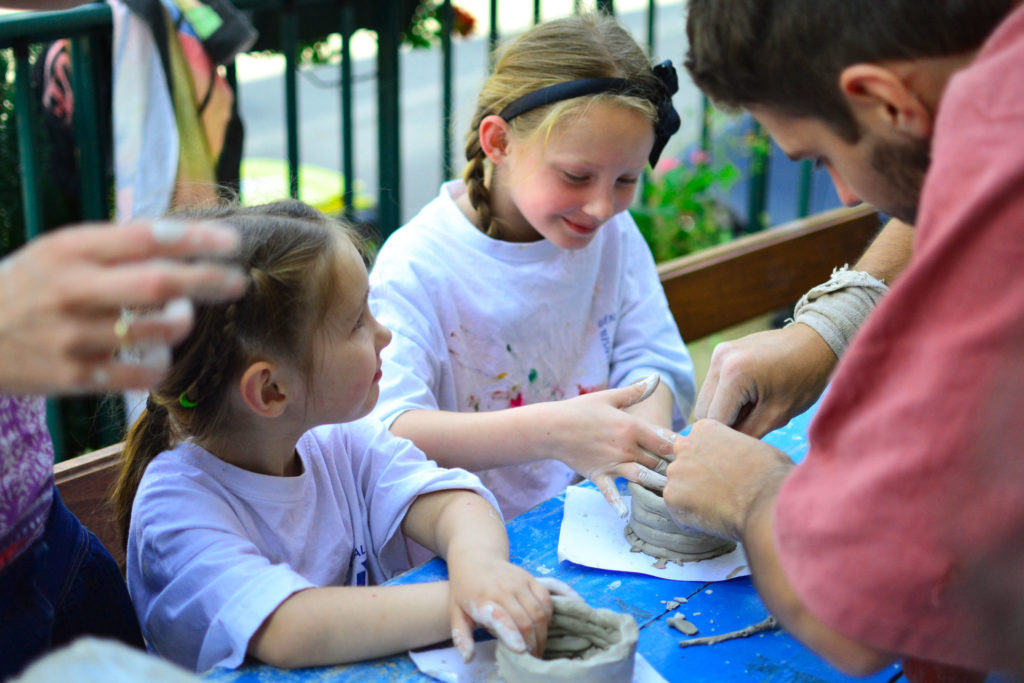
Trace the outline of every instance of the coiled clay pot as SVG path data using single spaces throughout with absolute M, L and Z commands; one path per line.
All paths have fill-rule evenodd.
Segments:
M 737 546 L 733 542 L 687 527 L 681 527 L 670 517 L 663 497 L 637 484 L 630 482 L 628 488 L 632 500 L 630 520 L 624 532 L 634 552 L 642 552 L 658 559 L 658 566 L 663 568 L 668 561 L 679 563 L 708 559 L 730 552 Z
M 633 617 L 605 609 L 596 609 L 577 599 L 552 595 L 554 610 L 543 655 L 540 659 L 529 653 L 515 653 L 499 642 L 496 652 L 499 679 L 505 683 L 568 682 L 579 683 L 583 681 L 597 683 L 628 682 L 632 680 L 635 654 L 638 637 L 638 628 Z

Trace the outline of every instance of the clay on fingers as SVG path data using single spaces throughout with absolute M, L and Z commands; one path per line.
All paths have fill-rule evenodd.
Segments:
M 506 683 L 589 681 L 600 683 L 627 682 L 632 680 L 638 630 L 634 617 L 609 610 L 592 608 L 582 600 L 552 595 L 553 613 L 543 656 L 539 658 L 527 653 L 516 653 L 499 641 L 496 654 L 499 678 Z

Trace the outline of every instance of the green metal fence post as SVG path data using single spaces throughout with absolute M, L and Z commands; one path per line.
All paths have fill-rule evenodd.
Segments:
M 108 200 L 105 191 L 105 172 L 100 145 L 97 104 L 95 97 L 96 89 L 92 53 L 94 44 L 91 36 L 82 36 L 71 39 L 72 86 L 75 98 L 73 121 L 76 142 L 79 152 L 79 179 L 83 218 L 90 220 L 109 220 Z
M 286 59 L 285 78 L 285 114 L 286 120 L 289 193 L 292 198 L 299 198 L 299 153 L 297 75 L 298 19 L 294 2 L 290 1 L 285 4 L 282 17 L 281 32 L 282 50 Z
M 33 123 L 36 117 L 30 90 L 30 71 L 28 43 L 18 42 L 13 45 L 15 60 L 14 101 L 17 114 L 16 123 L 19 154 L 19 168 L 22 191 L 25 242 L 42 233 L 43 223 L 39 161 L 39 150 L 35 139 Z M 60 406 L 56 399 L 47 399 L 46 417 L 56 459 L 62 459 L 65 448 Z
M 24 221 L 25 241 L 42 233 L 43 223 L 39 161 L 39 150 L 35 140 L 33 123 L 36 119 L 34 103 L 30 91 L 30 68 L 27 43 L 16 43 L 13 48 L 15 63 L 14 98 L 19 156 L 19 162 Z
M 801 161 L 800 174 L 800 181 L 797 212 L 800 218 L 806 217 L 809 213 L 811 188 L 813 168 L 813 162 L 807 160 Z
M 649 57 L 654 57 L 655 37 L 655 0 L 649 0 L 646 26 L 647 40 L 647 53 Z
M 610 16 L 615 16 L 614 4 L 613 0 L 597 0 L 596 5 L 597 11 L 601 13 Z
M 401 179 L 399 90 L 400 86 L 399 42 L 401 33 L 396 13 L 392 11 L 386 3 L 379 3 L 378 8 L 378 127 L 380 156 L 379 161 L 379 222 L 382 239 L 399 227 L 401 220 Z
M 242 108 L 241 95 L 238 83 L 237 66 L 237 60 L 233 60 L 225 66 L 225 78 L 234 97 L 234 106 L 237 112 L 241 112 Z M 237 189 L 239 202 L 244 202 L 244 197 L 242 193 L 242 179 L 240 175 Z M 241 168 L 239 168 L 239 175 L 241 172 Z
M 701 93 L 701 117 L 700 140 L 700 147 L 702 151 L 706 152 L 710 151 L 711 141 L 711 118 L 712 108 L 709 98 L 705 95 Z
M 498 22 L 498 4 L 497 0 L 490 0 L 489 7 L 489 26 L 488 49 L 488 72 L 493 71 L 495 50 L 497 47 L 499 39 Z
M 351 37 L 355 30 L 354 4 L 346 1 L 341 8 L 341 34 L 342 40 L 341 75 L 342 161 L 344 215 L 350 221 L 355 220 L 354 134 L 352 67 L 351 46 Z
M 540 23 L 541 19 L 541 4 L 540 0 L 534 0 L 533 5 L 533 25 Z
M 443 0 L 441 13 L 442 19 L 442 126 L 442 180 L 446 181 L 452 177 L 453 173 L 452 161 L 453 95 L 453 73 L 451 33 L 453 29 L 454 21 L 451 0 Z
M 754 122 L 751 129 L 750 170 L 748 201 L 748 232 L 756 232 L 766 228 L 765 215 L 770 155 L 766 137 L 759 123 Z
M 94 57 L 98 43 L 96 30 L 91 30 L 85 35 L 71 39 L 71 74 L 75 103 L 73 114 L 73 123 L 79 155 L 79 189 L 83 218 L 89 220 L 107 220 L 111 219 L 109 187 L 101 142 L 106 138 L 100 132 L 105 123 L 100 120 L 101 109 L 95 95 L 97 91 L 98 73 Z M 94 424 L 100 443 L 107 446 L 123 439 L 125 418 L 123 402 L 119 397 L 110 396 L 94 402 L 96 413 Z

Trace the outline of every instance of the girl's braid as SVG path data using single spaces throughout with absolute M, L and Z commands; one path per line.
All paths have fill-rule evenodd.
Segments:
M 492 211 L 490 191 L 486 185 L 485 176 L 485 165 L 486 155 L 480 143 L 479 134 L 481 120 L 490 113 L 482 108 L 478 110 L 466 139 L 466 146 L 465 155 L 468 162 L 463 174 L 463 178 L 467 188 L 468 197 L 471 204 L 476 211 L 480 221 L 480 226 L 484 233 L 491 237 L 497 237 L 498 231 L 498 222 Z
M 206 406 L 204 399 L 216 394 L 224 379 L 225 372 L 234 368 L 233 360 L 239 351 L 239 342 L 236 332 L 237 303 L 231 302 L 225 309 L 223 326 L 214 326 L 205 345 L 200 367 L 189 385 L 183 393 L 184 397 L 193 403 Z

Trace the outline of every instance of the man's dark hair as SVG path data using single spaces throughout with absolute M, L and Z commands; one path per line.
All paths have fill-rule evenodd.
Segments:
M 979 47 L 1015 4 L 1015 0 L 690 0 L 687 27 L 689 49 L 685 64 L 697 86 L 718 104 L 730 108 L 766 106 L 791 116 L 820 118 L 849 143 L 859 139 L 859 129 L 837 84 L 841 70 L 855 63 L 948 56 L 966 53 Z

